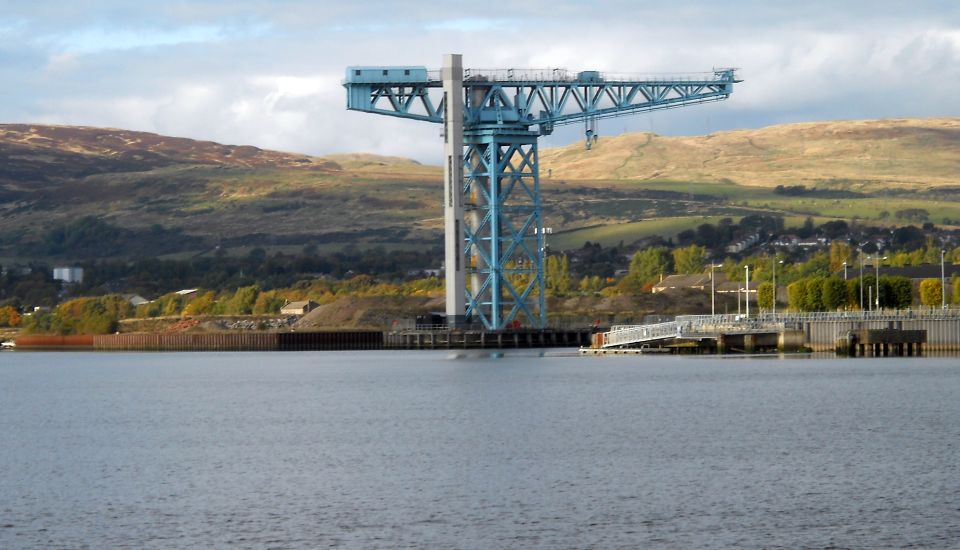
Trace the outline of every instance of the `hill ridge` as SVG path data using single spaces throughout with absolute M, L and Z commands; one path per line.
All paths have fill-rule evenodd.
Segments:
M 442 168 L 407 159 L 358 153 L 312 156 L 114 129 L 30 124 L 0 124 L 0 257 L 135 255 L 231 249 L 240 255 L 257 246 L 286 251 L 348 245 L 430 247 L 442 241 Z M 559 233 L 598 228 L 565 240 L 573 247 L 602 237 L 607 228 L 629 243 L 644 232 L 668 235 L 713 220 L 757 214 L 867 220 L 890 225 L 906 219 L 951 224 L 960 219 L 960 117 L 800 123 L 695 136 L 665 137 L 647 132 L 604 137 L 587 153 L 581 143 L 540 151 L 544 225 Z M 789 196 L 775 190 L 779 185 L 791 188 Z M 84 241 L 85 248 L 69 244 Z
M 871 120 L 817 121 L 717 132 L 702 136 L 663 136 L 648 132 L 602 136 L 589 152 L 578 143 L 540 151 L 541 170 L 575 180 L 667 180 L 707 182 L 731 182 L 744 185 L 769 187 L 802 184 L 860 189 L 876 185 L 960 185 L 960 117 L 898 118 Z

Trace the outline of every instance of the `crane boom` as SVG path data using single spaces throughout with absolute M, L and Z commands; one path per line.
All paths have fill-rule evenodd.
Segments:
M 722 69 L 703 74 L 643 77 L 606 74 L 595 71 L 570 72 L 560 69 L 534 70 L 485 70 L 463 69 L 460 55 L 447 54 L 442 71 L 432 71 L 422 66 L 348 67 L 343 84 L 347 91 L 347 109 L 444 124 L 444 205 L 446 296 L 448 325 L 454 327 L 481 323 L 486 329 L 501 330 L 524 320 L 539 329 L 546 326 L 544 259 L 546 251 L 542 221 L 539 182 L 538 137 L 552 133 L 555 126 L 585 121 L 589 141 L 598 119 L 724 100 L 732 94 L 737 77 L 734 69 Z
M 703 74 L 634 78 L 622 75 L 608 75 L 595 71 L 582 71 L 571 77 L 565 69 L 534 71 L 465 69 L 463 83 L 464 125 L 466 129 L 486 124 L 514 124 L 525 127 L 540 126 L 541 135 L 548 134 L 553 126 L 578 122 L 588 118 L 600 119 L 727 99 L 738 81 L 734 69 L 722 69 Z M 444 122 L 445 100 L 433 101 L 430 90 L 442 88 L 443 82 L 436 71 L 430 71 L 423 67 L 349 67 L 343 84 L 348 90 L 347 109 L 437 123 Z

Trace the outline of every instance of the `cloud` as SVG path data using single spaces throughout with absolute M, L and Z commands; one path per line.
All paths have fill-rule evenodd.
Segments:
M 0 93 L 0 120 L 112 126 L 322 155 L 334 152 L 362 151 L 408 156 L 434 163 L 440 158 L 439 126 L 347 111 L 341 80 L 347 65 L 422 65 L 438 68 L 443 52 L 463 53 L 466 66 L 484 68 L 560 67 L 634 73 L 701 71 L 721 66 L 738 66 L 745 80 L 727 102 L 601 122 L 601 133 L 648 129 L 667 134 L 688 134 L 795 121 L 861 117 L 960 116 L 960 9 L 955 1 L 919 0 L 907 4 L 893 0 L 789 3 L 743 0 L 722 3 L 680 0 L 668 7 L 627 1 L 532 0 L 520 4 L 492 2 L 479 17 L 474 15 L 475 2 L 447 2 L 437 6 L 410 2 L 318 3 L 312 0 L 185 0 L 135 5 L 117 0 L 85 0 L 51 8 L 47 2 L 20 3 L 0 18 L 0 77 L 8 84 Z M 575 125 L 544 141 L 552 146 L 581 138 Z
M 58 37 L 55 41 L 57 47 L 68 53 L 77 55 L 90 54 L 108 50 L 120 50 L 173 45 L 188 43 L 199 43 L 216 41 L 222 39 L 222 29 L 212 26 L 188 26 L 169 30 L 153 29 L 142 30 L 93 28 L 84 29 Z

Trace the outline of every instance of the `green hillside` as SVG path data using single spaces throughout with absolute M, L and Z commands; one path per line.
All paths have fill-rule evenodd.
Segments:
M 254 246 L 271 250 L 329 249 L 347 247 L 419 248 L 441 242 L 441 169 L 405 159 L 359 154 L 316 157 L 113 129 L 31 125 L 0 125 L 0 258 L 76 258 L 166 255 L 245 254 Z M 798 124 L 683 138 L 636 134 L 602 138 L 589 153 L 580 144 L 540 151 L 542 182 L 545 225 L 554 229 L 553 248 L 581 246 L 583 241 L 628 242 L 655 233 L 667 236 L 711 220 L 755 214 L 857 219 L 890 225 L 929 222 L 951 225 L 960 222 L 960 119 L 929 119 Z

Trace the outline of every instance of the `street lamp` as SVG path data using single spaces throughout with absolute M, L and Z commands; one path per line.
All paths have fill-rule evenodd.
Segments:
M 847 276 L 847 268 L 848 264 L 846 260 L 845 262 L 844 260 L 843 265 L 844 281 L 847 281 L 848 277 Z
M 772 278 L 773 290 L 772 311 L 775 316 L 776 312 L 777 290 L 776 279 L 776 267 L 778 263 L 783 265 L 784 261 L 782 260 L 776 261 L 775 255 L 772 262 Z
M 711 264 L 711 316 L 715 316 L 715 286 L 714 282 L 715 278 L 715 268 L 722 267 L 722 264 Z
M 749 308 L 749 265 L 746 265 L 745 268 L 746 272 L 746 276 L 745 280 L 746 284 L 745 289 L 746 287 L 745 296 L 745 302 L 746 318 L 750 319 L 749 318 L 750 311 Z
M 879 274 L 879 270 L 880 262 L 889 258 L 887 257 L 879 258 L 878 256 L 875 263 L 876 271 L 876 290 L 877 288 L 876 297 L 876 305 L 875 310 L 880 310 L 880 295 Z
M 946 302 L 945 271 L 944 267 L 945 251 L 943 248 L 941 251 L 941 291 L 942 305 L 942 309 L 946 309 Z
M 860 271 L 859 275 L 860 281 L 859 280 L 860 300 L 860 309 L 862 313 L 864 309 L 863 275 L 864 258 L 862 249 L 858 249 L 860 262 Z

